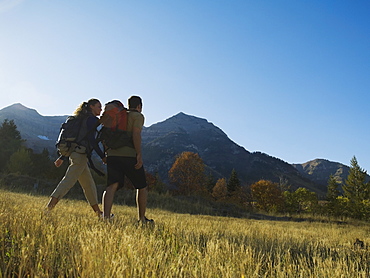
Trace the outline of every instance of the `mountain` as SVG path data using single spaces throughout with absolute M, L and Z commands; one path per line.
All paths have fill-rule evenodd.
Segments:
M 180 113 L 160 122 L 143 128 L 142 137 L 142 146 L 145 165 L 147 172 L 158 173 L 164 181 L 168 181 L 168 172 L 178 155 L 184 151 L 189 151 L 198 153 L 206 165 L 207 173 L 212 174 L 214 178 L 229 177 L 234 168 L 243 184 L 250 184 L 261 179 L 287 183 L 293 189 L 304 187 L 323 196 L 326 190 L 326 181 L 332 171 L 342 172 L 343 179 L 348 172 L 347 166 L 332 163 L 333 170 L 328 172 L 318 171 L 322 166 L 316 168 L 312 162 L 291 165 L 279 159 L 260 152 L 251 152 L 233 142 L 221 129 L 204 119 Z M 27 140 L 26 145 L 38 152 L 47 147 L 51 153 L 55 152 L 55 146 L 61 124 L 65 121 L 66 116 L 42 116 L 36 110 L 28 108 L 18 103 L 0 110 L 0 121 L 13 119 L 19 130 L 23 139 Z
M 60 125 L 66 120 L 66 116 L 41 116 L 36 110 L 28 108 L 19 103 L 17 103 L 0 110 L 0 121 L 1 123 L 6 119 L 14 121 L 23 139 L 27 140 L 27 147 L 31 148 L 37 152 L 41 152 L 45 148 L 54 153 L 55 151 L 55 143 L 59 134 Z
M 340 163 L 327 160 L 323 159 L 317 159 L 301 164 L 292 164 L 302 175 L 318 184 L 327 185 L 330 174 L 334 176 L 338 183 L 343 184 L 347 178 L 349 171 L 349 167 Z M 370 176 L 367 174 L 367 181 L 370 180 Z
M 259 152 L 251 153 L 228 138 L 228 137 L 223 131 L 206 120 L 192 116 L 187 115 L 182 112 L 162 122 L 153 125 L 143 130 L 143 154 L 146 167 L 149 172 L 157 172 L 166 181 L 168 172 L 175 160 L 177 155 L 184 151 L 189 151 L 198 153 L 205 163 L 209 172 L 216 178 L 223 177 L 228 178 L 234 168 L 238 174 L 239 179 L 244 183 L 250 184 L 261 179 L 266 179 L 276 182 L 285 181 L 293 186 L 291 188 L 305 187 L 322 195 L 327 188 L 313 182 L 307 178 L 301 175 L 299 171 L 291 165 L 281 160 Z

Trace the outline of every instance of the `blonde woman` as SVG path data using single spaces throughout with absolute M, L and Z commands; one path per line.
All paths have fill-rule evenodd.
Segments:
M 87 154 L 75 151 L 73 151 L 69 157 L 70 164 L 64 176 L 51 195 L 51 197 L 47 205 L 47 211 L 52 210 L 56 205 L 60 199 L 64 197 L 77 181 L 79 181 L 87 200 L 94 211 L 99 217 L 102 213 L 98 204 L 96 185 L 92 177 L 88 164 L 88 159 Z M 96 99 L 90 99 L 90 100 L 81 104 L 74 113 L 74 116 L 87 118 L 82 122 L 79 134 L 82 134 L 83 139 L 79 143 L 84 146 L 87 150 L 92 148 L 101 158 L 104 164 L 106 163 L 106 159 L 105 155 L 99 146 L 95 138 L 96 132 L 91 130 L 95 129 L 99 114 L 101 114 L 102 108 L 100 101 Z M 67 157 L 60 156 L 54 163 L 56 167 L 60 167 L 64 161 L 68 159 Z

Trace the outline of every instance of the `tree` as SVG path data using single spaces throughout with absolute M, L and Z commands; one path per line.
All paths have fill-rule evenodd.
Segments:
M 284 202 L 283 195 L 281 190 L 279 184 L 266 180 L 261 180 L 251 185 L 251 189 L 252 197 L 256 202 L 256 207 L 263 210 L 268 211 L 278 211 L 282 206 Z
M 41 153 L 33 153 L 33 151 L 30 151 L 30 155 L 33 163 L 32 171 L 31 172 L 31 176 L 38 178 L 51 178 L 52 176 L 51 174 L 54 167 L 55 167 L 53 163 L 50 158 L 49 152 L 45 147 Z
M 217 200 L 221 200 L 227 197 L 228 192 L 227 187 L 226 179 L 224 178 L 220 178 L 222 179 L 218 179 L 212 191 L 212 196 Z
M 230 176 L 229 180 L 227 184 L 227 189 L 229 193 L 231 193 L 236 191 L 241 188 L 240 184 L 240 180 L 238 178 L 237 173 L 235 169 L 233 169 Z
M 206 190 L 205 183 L 206 185 L 206 177 L 204 172 L 205 168 L 203 161 L 198 154 L 191 152 L 183 152 L 178 156 L 173 165 L 169 171 L 169 176 L 170 180 L 177 188 L 178 193 L 182 194 L 189 195 L 193 194 L 197 192 L 205 192 Z
M 17 173 L 21 174 L 28 175 L 30 174 L 32 170 L 32 166 L 33 166 L 30 154 L 30 151 L 25 148 L 20 148 L 19 150 L 12 154 L 6 167 L 7 171 L 10 173 Z
M 11 120 L 5 119 L 0 128 L 0 147 L 1 145 L 0 152 L 0 171 L 3 171 L 9 160 L 11 155 L 17 151 L 21 146 L 24 141 L 21 138 L 20 132 L 17 130 L 17 126 L 15 124 L 13 120 Z
M 338 198 L 339 194 L 338 185 L 339 185 L 333 175 L 330 175 L 328 182 L 327 191 L 327 202 L 328 200 L 327 206 L 328 212 L 331 214 L 336 214 L 336 213 L 338 209 Z
M 163 182 L 162 181 L 157 171 L 155 174 L 156 175 L 149 174 L 151 173 L 146 172 L 146 178 L 149 189 L 152 189 L 158 193 L 160 193 L 161 194 L 166 192 L 166 184 Z
M 314 212 L 316 209 L 318 205 L 318 198 L 316 194 L 317 193 L 312 192 L 305 188 L 298 188 L 294 193 L 294 198 L 297 202 L 299 207 L 299 212 L 305 211 L 310 212 Z
M 212 193 L 212 191 L 216 183 L 215 177 L 211 174 L 213 173 L 209 173 L 206 178 L 206 188 L 208 192 Z
M 333 175 L 330 175 L 328 182 L 327 191 L 327 201 L 332 202 L 337 199 L 338 195 L 339 197 L 339 192 L 338 188 L 339 184 L 338 183 L 334 177 Z
M 294 192 L 286 191 L 283 192 L 284 200 L 284 211 L 290 213 L 298 213 L 300 208 L 298 200 L 296 200 Z
M 294 192 L 285 191 L 283 194 L 284 196 L 284 208 L 286 212 L 297 213 L 306 211 L 307 212 L 315 212 L 318 206 L 318 199 L 316 193 L 312 192 L 305 188 L 299 188 Z
M 369 199 L 369 183 L 365 183 L 367 172 L 360 167 L 355 156 L 351 160 L 351 164 L 348 177 L 343 186 L 344 196 L 348 198 L 350 202 L 355 204 L 359 204 L 362 200 Z

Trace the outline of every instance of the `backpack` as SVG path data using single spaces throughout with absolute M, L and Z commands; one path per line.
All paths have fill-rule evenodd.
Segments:
M 86 128 L 84 133 L 83 128 L 83 124 L 86 124 L 87 117 L 83 117 L 69 116 L 66 120 L 61 126 L 60 131 L 56 145 L 58 151 L 60 155 L 68 157 L 70 156 L 72 152 L 86 153 L 87 149 L 87 145 L 82 142 L 86 135 Z
M 98 140 L 104 145 L 105 149 L 116 149 L 124 146 L 128 146 L 134 148 L 132 137 L 132 133 L 127 131 L 128 115 L 128 111 L 121 102 L 117 100 L 110 101 L 105 106 L 103 114 L 100 120 L 102 127 L 98 135 Z

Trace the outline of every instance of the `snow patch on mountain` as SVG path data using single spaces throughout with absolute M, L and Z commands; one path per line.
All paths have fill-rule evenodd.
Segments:
M 52 140 L 50 139 L 46 136 L 42 135 L 38 135 L 37 137 L 42 140 L 46 140 L 47 141 Z

